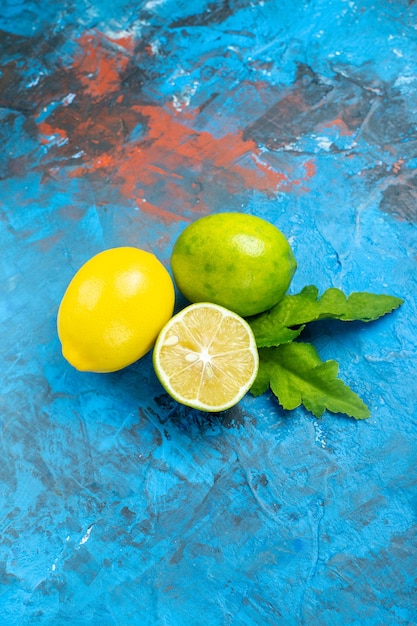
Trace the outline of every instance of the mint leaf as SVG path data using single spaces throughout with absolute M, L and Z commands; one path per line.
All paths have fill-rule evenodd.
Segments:
M 269 311 L 248 319 L 250 325 L 254 333 L 258 347 L 271 347 L 290 342 L 299 336 L 307 323 L 324 319 L 337 319 L 343 321 L 352 321 L 356 320 L 366 322 L 372 321 L 399 307 L 404 302 L 401 298 L 364 292 L 357 292 L 347 296 L 340 290 L 336 288 L 331 288 L 325 291 L 322 296 L 318 298 L 318 289 L 314 286 L 306 286 L 299 294 L 287 295 Z
M 260 364 L 258 374 L 250 391 L 254 396 L 261 395 L 270 387 L 284 409 L 291 410 L 303 404 L 305 408 L 318 418 L 322 416 L 325 410 L 335 413 L 343 413 L 356 419 L 367 419 L 370 415 L 370 411 L 366 405 L 347 385 L 337 378 L 338 370 L 338 363 L 331 360 L 323 362 L 320 358 L 316 350 L 311 344 L 298 342 L 283 344 L 277 347 L 259 349 Z

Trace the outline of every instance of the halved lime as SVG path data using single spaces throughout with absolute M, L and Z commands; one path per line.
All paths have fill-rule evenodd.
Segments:
M 216 412 L 226 410 L 239 402 L 253 384 L 258 370 L 258 354 L 254 336 L 247 322 L 233 312 L 221 306 L 210 303 L 196 303 L 185 308 L 167 322 L 158 337 L 154 348 L 153 359 L 155 371 L 163 387 L 174 399 L 183 404 L 203 411 Z

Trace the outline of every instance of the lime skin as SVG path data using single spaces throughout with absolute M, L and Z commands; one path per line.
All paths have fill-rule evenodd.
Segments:
M 185 298 L 191 302 L 212 302 L 228 308 L 243 317 L 255 315 L 269 309 L 282 299 L 288 289 L 296 269 L 297 263 L 290 245 L 284 234 L 271 223 L 261 218 L 247 214 L 226 212 L 209 215 L 196 220 L 186 227 L 175 242 L 171 257 L 171 265 L 174 279 L 179 290 Z

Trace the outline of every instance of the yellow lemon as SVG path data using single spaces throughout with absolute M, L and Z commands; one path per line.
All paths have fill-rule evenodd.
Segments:
M 203 301 L 217 303 L 245 317 L 255 315 L 272 307 L 281 299 L 288 289 L 297 265 L 293 252 L 284 234 L 272 224 L 258 217 L 240 213 L 220 213 L 203 217 L 190 224 L 179 236 L 173 248 L 171 259 L 171 265 L 175 281 L 182 294 L 191 302 L 199 302 Z
M 104 373 L 120 370 L 139 359 L 151 349 L 160 330 L 173 314 L 175 296 L 173 282 L 167 270 L 153 254 L 134 247 L 118 247 L 103 251 L 90 259 L 79 269 L 69 284 L 60 304 L 57 320 L 57 327 L 64 357 L 78 370 Z
M 155 344 L 153 355 L 154 369 L 161 383 L 167 392 L 180 403 L 203 411 L 218 412 L 229 408 L 239 402 L 252 385 L 257 374 L 259 361 L 254 335 L 247 322 L 236 314 L 218 305 L 210 303 L 191 304 L 169 320 L 160 333 Z

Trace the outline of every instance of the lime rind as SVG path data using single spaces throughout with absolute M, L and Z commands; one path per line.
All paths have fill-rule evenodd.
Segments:
M 184 229 L 175 242 L 171 256 L 171 266 L 175 282 L 182 295 L 190 302 L 213 302 L 237 313 L 243 317 L 253 316 L 269 309 L 280 301 L 288 290 L 297 267 L 297 263 L 292 249 L 285 235 L 273 224 L 259 217 L 242 213 L 226 213 L 211 214 L 195 220 Z

